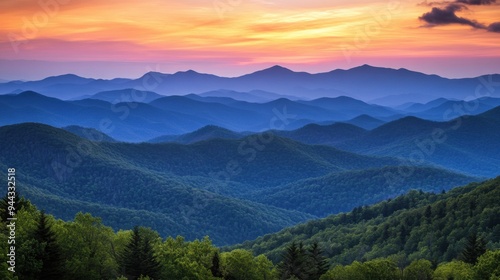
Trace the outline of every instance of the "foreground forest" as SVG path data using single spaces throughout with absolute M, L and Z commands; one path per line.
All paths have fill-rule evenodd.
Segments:
M 232 248 L 216 248 L 208 237 L 201 240 L 187 241 L 182 237 L 162 239 L 158 233 L 142 226 L 116 232 L 103 224 L 100 219 L 89 214 L 78 213 L 72 221 L 62 221 L 44 213 L 24 198 L 16 200 L 16 253 L 15 273 L 8 271 L 9 264 L 6 253 L 1 255 L 0 279 L 140 279 L 191 279 L 320 279 L 324 280 L 343 279 L 500 279 L 500 205 L 500 178 L 477 184 L 473 184 L 438 195 L 412 191 L 406 195 L 368 207 L 360 207 L 351 212 L 332 216 L 284 230 Z M 8 252 L 8 228 L 3 225 L 1 233 L 2 252 Z M 7 223 L 8 199 L 2 200 L 2 222 Z

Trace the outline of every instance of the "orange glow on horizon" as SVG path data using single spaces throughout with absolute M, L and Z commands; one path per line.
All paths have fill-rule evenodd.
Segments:
M 0 3 L 0 59 L 17 60 L 78 61 L 139 61 L 192 63 L 195 69 L 197 63 L 211 63 L 219 58 L 227 66 L 274 64 L 304 65 L 323 64 L 329 61 L 342 61 L 349 64 L 349 55 L 373 61 L 380 57 L 461 57 L 499 57 L 500 34 L 477 29 L 464 25 L 450 25 L 428 28 L 417 18 L 432 8 L 417 4 L 423 1 L 332 1 L 328 4 L 318 0 L 313 0 L 308 3 L 296 1 L 264 1 L 252 0 L 232 1 L 220 0 L 210 1 L 192 0 L 180 2 L 176 1 L 83 1 L 59 1 L 69 3 L 43 8 L 36 1 L 7 1 Z M 499 21 L 500 5 L 471 6 L 470 11 L 459 12 L 459 16 L 469 17 L 485 24 Z M 57 0 L 46 0 L 39 3 L 58 3 Z M 233 6 L 229 3 L 241 3 Z

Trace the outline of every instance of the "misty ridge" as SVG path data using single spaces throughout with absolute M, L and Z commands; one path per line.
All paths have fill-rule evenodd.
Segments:
M 118 78 L 110 80 L 90 79 L 70 74 L 30 82 L 13 81 L 0 84 L 1 100 L 9 116 L 0 121 L 2 125 L 33 121 L 37 121 L 58 127 L 74 125 L 97 129 L 120 141 L 139 142 L 189 133 L 208 125 L 219 126 L 239 133 L 264 131 L 272 129 L 285 130 L 294 130 L 309 124 L 327 125 L 340 122 L 348 123 L 370 130 L 385 123 L 409 116 L 436 121 L 449 121 L 460 116 L 479 114 L 500 105 L 499 93 L 495 92 L 500 76 L 496 74 L 464 79 L 448 79 L 433 75 L 428 75 L 403 69 L 379 68 L 365 65 L 347 70 L 336 70 L 325 73 L 313 74 L 297 72 L 278 66 L 273 67 L 235 78 L 227 78 L 190 71 L 167 74 L 150 72 L 136 80 Z M 30 114 L 18 109 L 28 105 Z M 286 122 L 273 120 L 286 115 Z

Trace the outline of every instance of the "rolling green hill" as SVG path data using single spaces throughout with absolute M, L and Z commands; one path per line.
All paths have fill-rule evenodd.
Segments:
M 319 216 L 324 216 L 341 212 L 347 212 L 358 206 L 372 204 L 407 192 L 413 189 L 436 193 L 477 180 L 478 179 L 440 169 L 428 167 L 420 167 L 402 166 L 400 167 L 387 167 L 343 172 L 330 174 L 317 178 L 306 179 L 274 188 L 256 192 L 253 196 L 254 200 L 266 204 L 282 208 L 299 211 Z M 411 171 L 409 176 L 398 176 L 400 170 Z
M 356 260 L 361 261 L 396 255 L 406 261 L 421 259 L 433 260 L 437 262 L 448 261 L 457 257 L 463 248 L 469 235 L 476 233 L 487 241 L 487 247 L 491 249 L 500 248 L 500 184 L 500 177 L 479 184 L 475 183 L 449 191 L 448 193 L 436 194 L 412 191 L 405 195 L 367 207 L 357 207 L 352 211 L 309 222 L 283 230 L 274 234 L 269 234 L 233 247 L 253 250 L 254 254 L 265 254 L 274 260 L 278 260 L 285 247 L 293 241 L 302 241 L 308 245 L 317 240 L 332 263 L 349 264 Z
M 105 222 L 119 229 L 124 225 L 141 224 L 152 227 L 164 235 L 174 235 L 181 234 L 191 239 L 210 235 L 217 244 L 230 244 L 253 238 L 314 217 L 309 214 L 283 209 L 244 199 L 252 191 L 272 187 L 315 176 L 322 176 L 332 172 L 400 164 L 398 159 L 362 156 L 324 146 L 310 146 L 275 136 L 264 144 L 256 135 L 238 140 L 217 139 L 188 145 L 174 144 L 137 144 L 105 142 L 93 142 L 63 130 L 40 124 L 26 123 L 18 125 L 0 127 L 0 164 L 4 167 L 14 167 L 18 170 L 22 193 L 35 202 L 40 208 L 49 210 L 58 217 L 71 218 L 78 211 L 85 210 L 102 217 Z
M 226 245 L 244 241 L 323 215 L 340 211 L 346 211 L 363 204 L 376 202 L 413 188 L 437 191 L 473 180 L 473 178 L 433 168 L 415 167 L 416 171 L 403 182 L 387 185 L 386 174 L 409 162 L 389 157 L 365 156 L 339 150 L 330 146 L 308 145 L 267 133 L 247 136 L 241 139 L 214 139 L 186 145 L 174 143 L 153 143 L 94 142 L 58 128 L 34 123 L 0 127 L 0 168 L 15 167 L 19 172 L 21 191 L 38 206 L 62 218 L 69 219 L 82 209 L 100 217 L 116 229 L 135 224 L 150 226 L 164 236 L 180 234 L 192 239 L 209 235 L 216 244 Z
M 164 236 L 181 234 L 191 239 L 200 238 L 209 234 L 217 244 L 228 244 L 252 238 L 311 218 L 311 215 L 282 209 L 220 195 L 195 187 L 204 182 L 191 177 L 188 182 L 168 171 L 162 172 L 148 169 L 127 160 L 112 148 L 119 143 L 92 142 L 63 130 L 44 125 L 30 123 L 19 125 L 0 127 L 0 162 L 3 171 L 8 167 L 15 167 L 18 174 L 19 190 L 38 206 L 62 218 L 70 218 L 80 211 L 87 211 L 100 216 L 116 229 L 135 224 L 143 224 L 156 229 Z
M 217 178 L 226 182 L 231 181 L 251 185 L 254 189 L 272 187 L 312 177 L 317 177 L 333 172 L 361 169 L 373 167 L 382 167 L 388 165 L 401 165 L 402 161 L 390 157 L 364 156 L 339 150 L 333 147 L 308 145 L 270 134 L 259 134 L 237 139 L 216 139 L 195 143 L 188 145 L 169 143 L 154 144 L 148 143 L 135 144 L 125 143 L 103 143 L 102 146 L 111 150 L 126 161 L 153 171 L 174 174 L 181 176 L 197 176 Z

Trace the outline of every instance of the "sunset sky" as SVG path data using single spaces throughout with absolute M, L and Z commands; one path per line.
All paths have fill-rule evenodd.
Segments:
M 493 0 L 418 1 L 332 0 L 185 0 L 181 1 L 81 0 L 0 0 L 0 79 L 39 79 L 47 76 L 70 73 L 93 78 L 138 77 L 151 70 L 169 73 L 191 69 L 202 72 L 226 76 L 236 76 L 278 64 L 296 71 L 324 72 L 339 68 L 346 69 L 365 64 L 396 68 L 403 68 L 450 77 L 467 77 L 490 73 L 500 73 L 500 4 Z

